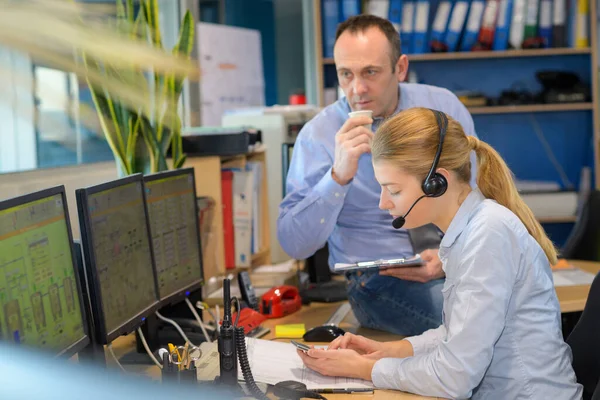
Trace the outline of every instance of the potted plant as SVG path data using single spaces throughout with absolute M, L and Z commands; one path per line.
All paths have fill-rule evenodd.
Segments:
M 178 42 L 170 53 L 163 49 L 158 19 L 158 4 L 156 0 L 140 0 L 140 9 L 135 16 L 133 0 L 116 0 L 116 22 L 104 10 L 71 0 L 0 0 L 0 45 L 29 54 L 34 61 L 77 75 L 79 79 L 87 82 L 92 92 L 96 113 L 105 136 L 114 154 L 120 175 L 142 172 L 147 173 L 168 169 L 166 154 L 171 145 L 172 168 L 180 168 L 185 160 L 181 147 L 181 123 L 178 113 L 178 104 L 184 79 L 198 77 L 198 68 L 190 58 L 194 34 L 194 21 L 188 12 L 183 19 Z

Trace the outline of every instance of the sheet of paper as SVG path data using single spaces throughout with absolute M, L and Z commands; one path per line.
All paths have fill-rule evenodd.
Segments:
M 286 273 L 291 271 L 294 269 L 296 261 L 294 260 L 288 260 L 281 263 L 272 265 L 263 265 L 258 267 L 253 270 L 253 273 Z
M 587 285 L 592 284 L 595 275 L 586 271 L 582 270 L 578 268 L 568 269 L 553 271 L 554 287 L 564 286 Z
M 372 382 L 359 379 L 348 378 L 330 377 L 324 376 L 305 367 L 302 361 L 298 355 L 295 347 L 291 343 L 277 342 L 259 339 L 246 338 L 248 356 L 251 370 L 255 381 L 270 384 L 275 384 L 282 381 L 291 380 L 298 381 L 306 384 L 309 390 L 331 388 L 374 388 Z M 239 375 L 240 379 L 244 378 L 238 365 Z

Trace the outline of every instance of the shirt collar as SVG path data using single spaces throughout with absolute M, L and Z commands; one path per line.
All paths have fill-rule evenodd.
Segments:
M 475 209 L 482 203 L 485 198 L 479 189 L 475 187 L 468 195 L 459 208 L 456 214 L 452 220 L 440 244 L 440 252 L 442 252 L 446 249 L 451 247 L 457 238 L 463 231 L 466 227 Z

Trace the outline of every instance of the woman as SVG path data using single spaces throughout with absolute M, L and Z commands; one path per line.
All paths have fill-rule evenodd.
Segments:
M 440 112 L 422 108 L 413 108 L 401 112 L 384 123 L 375 134 L 372 146 L 372 158 L 376 177 L 382 188 L 380 206 L 396 218 L 395 227 L 406 217 L 404 228 L 415 228 L 432 222 L 445 233 L 439 251 L 446 276 L 443 292 L 443 324 L 439 327 L 400 341 L 381 343 L 348 333 L 332 342 L 326 350 L 311 349 L 307 354 L 297 352 L 308 367 L 325 375 L 353 377 L 372 380 L 377 388 L 402 390 L 423 395 L 454 398 L 533 399 L 581 399 L 582 391 L 571 365 L 571 351 L 562 339 L 559 304 L 555 293 L 550 265 L 557 261 L 556 250 L 529 209 L 519 196 L 510 171 L 498 153 L 487 144 L 464 133 L 459 123 Z M 470 187 L 470 154 L 474 149 L 478 162 L 477 189 Z

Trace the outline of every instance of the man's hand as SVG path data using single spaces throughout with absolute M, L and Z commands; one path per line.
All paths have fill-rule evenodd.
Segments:
M 332 176 L 335 181 L 341 185 L 346 185 L 356 174 L 358 167 L 358 160 L 362 154 L 370 152 L 370 144 L 373 137 L 373 133 L 362 125 L 372 124 L 372 119 L 363 115 L 361 117 L 349 118 L 336 134 L 335 141 L 335 157 L 332 172 Z
M 331 350 L 311 349 L 306 354 L 302 351 L 298 350 L 297 352 L 306 366 L 311 369 L 323 375 L 356 378 L 370 380 L 373 367 L 376 361 L 360 355 L 354 350 L 345 349 Z
M 428 282 L 432 280 L 444 277 L 445 275 L 442 269 L 442 264 L 439 258 L 438 251 L 437 249 L 426 249 L 420 255 L 424 262 L 422 266 L 412 267 L 392 268 L 379 271 L 380 275 L 392 276 L 400 279 L 414 281 L 424 283 Z

